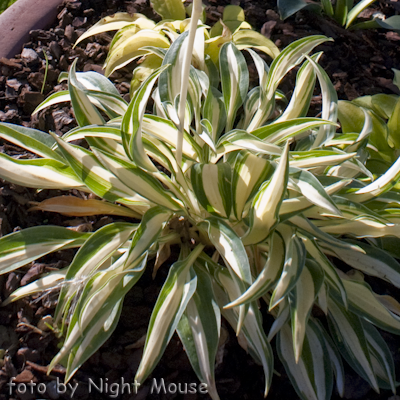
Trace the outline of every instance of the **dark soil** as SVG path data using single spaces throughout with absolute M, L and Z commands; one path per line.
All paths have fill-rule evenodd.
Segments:
M 109 34 L 97 35 L 96 41 L 89 39 L 72 50 L 73 43 L 84 31 L 102 17 L 119 11 L 138 12 L 157 19 L 146 0 L 127 1 L 119 0 L 84 0 L 65 2 L 52 28 L 47 31 L 33 31 L 21 54 L 10 60 L 0 59 L 0 121 L 15 123 L 61 134 L 75 126 L 75 121 L 69 105 L 49 108 L 32 117 L 31 112 L 48 94 L 65 88 L 65 84 L 56 84 L 59 73 L 68 69 L 74 59 L 79 56 L 77 70 L 94 70 L 100 72 L 111 38 Z M 398 33 L 385 31 L 346 31 L 334 22 L 306 11 L 301 12 L 285 21 L 279 20 L 275 4 L 260 0 L 208 0 L 206 10 L 209 24 L 217 22 L 226 4 L 235 4 L 244 7 L 247 21 L 282 48 L 296 39 L 313 34 L 324 34 L 336 40 L 319 47 L 324 53 L 321 63 L 333 81 L 340 99 L 353 99 L 362 95 L 381 93 L 398 93 L 398 89 L 392 84 L 393 74 L 391 68 L 400 69 L 400 37 Z M 182 399 L 186 400 L 207 399 L 207 394 L 163 394 L 151 393 L 152 378 L 164 379 L 166 384 L 199 383 L 177 337 L 173 338 L 158 366 L 151 376 L 139 389 L 137 395 L 125 393 L 115 396 L 111 386 L 101 394 L 93 385 L 125 381 L 132 383 L 141 357 L 143 341 L 152 308 L 169 268 L 163 267 L 153 281 L 150 269 L 127 296 L 119 325 L 110 339 L 75 375 L 70 385 L 76 388 L 73 399 Z M 0 400 L 11 399 L 27 400 L 40 398 L 71 399 L 70 389 L 64 394 L 57 393 L 57 381 L 63 382 L 64 369 L 59 366 L 47 377 L 47 366 L 57 351 L 58 339 L 42 324 L 54 310 L 57 294 L 51 293 L 34 299 L 27 298 L 0 309 L 0 349 L 6 350 L 4 361 L 0 360 Z M 0 180 L 0 236 L 31 226 L 56 224 L 63 226 L 73 226 L 76 230 L 92 231 L 111 221 L 110 217 L 70 218 L 51 213 L 29 212 L 31 202 L 62 194 L 58 191 L 26 189 Z M 222 399 L 263 399 L 264 372 L 238 344 L 234 332 L 223 323 L 216 375 L 217 386 Z M 0 277 L 1 299 L 6 298 L 13 290 L 34 280 L 42 273 L 66 266 L 74 255 L 74 251 L 64 251 L 43 258 L 17 271 Z M 379 396 L 347 366 L 345 399 L 389 399 L 393 394 L 384 390 Z M 268 399 L 297 399 L 284 370 L 276 357 L 276 372 Z M 129 80 L 132 66 L 128 66 L 111 76 L 120 91 L 128 100 Z M 390 17 L 400 11 L 400 1 L 379 1 L 373 7 Z M 383 332 L 394 355 L 398 378 L 400 373 L 399 339 Z M 45 394 L 43 384 L 32 390 L 28 385 L 26 394 L 18 393 L 16 385 L 11 392 L 8 383 L 15 376 L 14 383 L 46 383 Z M 20 149 L 0 141 L 0 151 L 23 158 L 30 156 Z M 293 73 L 280 87 L 285 93 L 290 94 L 294 77 Z M 41 92 L 46 67 L 44 51 L 50 61 L 43 94 Z M 318 112 L 320 100 L 317 92 L 313 102 L 313 111 Z M 266 317 L 265 324 L 267 329 L 270 322 Z M 74 191 L 78 197 L 84 194 Z M 370 10 L 363 15 L 370 16 Z

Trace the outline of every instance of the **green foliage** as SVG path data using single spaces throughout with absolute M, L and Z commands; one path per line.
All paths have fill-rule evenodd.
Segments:
M 393 16 L 387 19 L 377 14 L 371 20 L 357 23 L 353 25 L 353 23 L 361 12 L 375 2 L 375 0 L 362 0 L 354 4 L 354 0 L 337 0 L 335 3 L 330 0 L 321 0 L 321 4 L 315 3 L 311 3 L 304 0 L 277 0 L 277 4 L 280 15 L 282 19 L 286 19 L 297 12 L 307 7 L 307 8 L 316 12 L 320 12 L 322 11 L 329 17 L 333 19 L 339 24 L 347 29 L 351 26 L 351 29 L 382 28 L 392 30 L 400 30 L 400 16 Z
M 15 0 L 0 0 L 0 13 L 2 13 L 4 11 L 10 6 L 17 1 Z
M 60 227 L 37 227 L 0 238 L 0 273 L 12 271 L 53 251 L 72 247 L 79 248 L 71 264 L 65 270 L 53 272 L 14 292 L 5 303 L 54 287 L 61 290 L 54 320 L 64 339 L 62 348 L 50 364 L 50 370 L 59 362 L 67 367 L 66 381 L 109 338 L 119 319 L 124 296 L 142 276 L 149 259 L 156 258 L 157 269 L 171 245 L 180 245 L 180 257 L 173 261 L 150 318 L 143 356 L 135 378 L 141 383 L 150 375 L 175 331 L 179 334 L 194 370 L 214 400 L 219 398 L 213 374 L 223 316 L 236 332 L 242 345 L 265 372 L 265 396 L 271 385 L 274 360 L 271 342 L 276 335 L 276 351 L 301 399 L 329 399 L 335 382 L 340 394 L 345 390 L 342 357 L 376 390 L 396 387 L 392 357 L 377 328 L 400 334 L 400 305 L 391 297 L 377 295 L 364 280 L 364 273 L 400 288 L 400 267 L 398 253 L 400 199 L 397 184 L 400 174 L 400 158 L 396 160 L 397 98 L 376 98 L 376 108 L 338 102 L 332 83 L 317 62 L 321 54 L 307 55 L 329 38 L 314 35 L 291 43 L 268 65 L 254 49 L 265 50 L 252 30 L 244 27 L 239 8 L 228 9 L 226 21 L 243 29 L 212 35 L 198 20 L 202 10 L 197 0 L 192 11 L 193 21 L 161 22 L 157 28 L 143 29 L 143 16 L 118 14 L 93 27 L 90 34 L 110 28 L 119 30 L 111 46 L 107 66 L 120 66 L 133 57 L 154 55 L 161 61 L 147 72 L 127 105 L 107 78 L 94 72 L 78 73 L 74 62 L 68 77 L 68 91 L 50 96 L 38 109 L 70 99 L 79 126 L 61 137 L 9 124 L 0 124 L 0 137 L 37 155 L 36 159 L 18 160 L 1 153 L 0 177 L 33 188 L 78 189 L 98 196 L 108 206 L 56 198 L 35 206 L 40 209 L 77 215 L 109 213 L 137 219 L 109 224 L 92 233 L 82 234 Z M 300 66 L 292 96 L 288 101 L 278 90 L 279 83 L 294 66 Z M 317 78 L 322 90 L 322 118 L 306 116 Z M 124 45 L 132 55 L 113 55 L 113 47 L 122 38 L 143 40 L 139 48 L 134 40 Z M 255 87 L 250 87 L 248 66 L 244 55 L 255 64 L 259 80 Z M 261 313 L 272 315 L 274 322 L 266 332 Z M 337 258 L 348 264 L 350 272 L 346 274 L 336 265 Z M 321 324 L 313 310 L 321 309 L 328 324 Z M 78 139 L 85 139 L 85 145 L 71 144 Z M 336 132 L 338 117 L 343 131 Z M 374 167 L 376 160 L 381 161 L 381 168 Z M 147 112 L 150 100 L 154 111 Z

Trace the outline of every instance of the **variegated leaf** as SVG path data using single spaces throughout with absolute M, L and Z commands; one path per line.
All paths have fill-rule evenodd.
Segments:
M 322 185 L 313 174 L 305 170 L 298 169 L 291 167 L 293 168 L 289 168 L 289 181 L 294 183 L 300 190 L 304 197 L 305 197 L 312 203 L 318 206 L 328 210 L 333 214 L 337 216 L 341 216 L 341 213 L 334 202 L 326 192 Z
M 121 257 L 111 266 L 109 270 L 97 272 L 87 283 L 72 315 L 66 339 L 60 351 L 53 359 L 49 367 L 50 372 L 58 362 L 67 364 L 66 379 L 67 383 L 76 371 L 110 336 L 116 327 L 122 307 L 122 301 L 125 295 L 143 274 L 147 260 L 147 253 L 125 272 L 123 268 L 125 257 Z
M 273 353 L 270 345 L 265 335 L 262 323 L 262 317 L 256 303 L 251 303 L 247 311 L 243 324 L 240 323 L 241 317 L 241 311 L 234 308 L 222 310 L 222 314 L 236 332 L 239 337 L 239 344 L 246 349 L 255 360 L 263 366 L 265 377 L 265 390 L 264 395 L 267 396 L 271 383 L 273 368 Z M 216 267 L 209 263 L 213 275 L 216 279 L 213 286 L 218 303 L 221 309 L 227 303 L 237 298 L 237 287 L 232 277 L 226 269 L 227 268 Z
M 272 144 L 266 143 L 249 133 L 243 130 L 235 129 L 229 133 L 222 136 L 217 144 L 217 153 L 215 157 L 215 160 L 228 153 L 233 151 L 245 149 L 249 150 L 255 153 L 260 153 L 268 155 L 281 155 L 282 151 L 280 147 L 276 145 Z
M 294 229 L 285 225 L 280 225 L 279 230 L 285 243 L 285 260 L 281 276 L 274 290 L 270 300 L 269 309 L 271 310 L 281 302 L 295 286 L 302 272 L 306 258 L 306 252 L 303 243 L 297 236 Z
M 329 77 L 322 67 L 309 57 L 306 57 L 315 70 L 317 76 L 321 87 L 322 99 L 322 111 L 321 118 L 335 123 L 337 122 L 338 106 L 337 104 L 338 100 L 336 91 Z M 325 142 L 330 140 L 335 135 L 335 127 L 330 125 L 327 125 L 320 127 L 313 144 L 313 148 L 321 147 Z
M 314 68 L 307 60 L 302 65 L 297 73 L 295 87 L 289 103 L 282 115 L 274 122 L 278 123 L 301 117 L 306 117 L 308 111 L 315 86 L 316 76 Z M 316 62 L 318 62 L 323 52 L 319 52 L 310 57 Z
M 275 59 L 272 64 L 269 72 L 266 91 L 267 95 L 248 127 L 246 127 L 248 131 L 253 131 L 262 125 L 270 115 L 274 107 L 274 94 L 280 82 L 287 73 L 289 71 L 304 60 L 306 54 L 310 52 L 315 47 L 329 39 L 324 36 L 315 35 L 300 39 L 292 43 L 283 50 Z
M 59 297 L 55 315 L 56 320 L 60 320 L 61 316 L 66 311 L 65 307 L 88 280 L 90 276 L 94 274 L 100 266 L 112 256 L 116 250 L 126 242 L 137 228 L 138 224 L 122 223 L 111 223 L 101 228 L 91 235 L 91 236 L 78 251 L 68 269 L 65 280 L 70 281 L 67 287 L 62 287 Z
M 270 163 L 267 159 L 253 155 L 252 153 L 245 151 L 240 151 L 237 155 L 233 165 L 232 188 L 232 198 L 234 215 L 239 221 L 242 217 L 242 214 L 246 204 L 254 196 L 261 184 L 269 178 L 271 173 L 272 168 Z
M 219 336 L 221 321 L 221 314 L 212 290 L 212 283 L 209 275 L 203 267 L 203 266 L 194 264 L 193 268 L 197 277 L 197 287 L 185 310 L 177 327 L 177 331 L 182 342 L 190 362 L 200 381 L 206 383 L 209 395 L 214 400 L 219 399 L 215 384 L 214 372 L 215 358 L 218 350 Z
M 364 331 L 360 318 L 354 314 L 346 310 L 331 298 L 329 302 L 329 323 L 331 333 L 339 350 L 343 356 L 358 373 L 362 375 L 375 390 L 379 391 L 375 375 L 372 368 L 371 359 Z
M 94 193 L 100 197 L 112 202 L 117 201 L 122 203 L 131 205 L 135 211 L 143 212 L 149 207 L 144 198 L 125 185 L 113 174 L 104 167 L 91 152 L 81 147 L 75 146 L 67 143 L 53 134 L 56 139 L 60 149 L 77 176 L 82 177 L 84 184 Z
M 380 177 L 373 182 L 366 186 L 358 190 L 354 193 L 346 196 L 353 200 L 360 202 L 364 202 L 380 195 L 391 189 L 397 182 L 400 178 L 400 156 L 395 163 Z
M 64 160 L 60 153 L 52 149 L 56 141 L 48 134 L 38 130 L 21 126 L 5 123 L 0 123 L 0 138 L 7 141 L 45 158 L 56 160 L 60 162 L 64 162 Z
M 380 328 L 396 334 L 400 334 L 400 318 L 388 310 L 375 296 L 368 284 L 363 282 L 359 282 L 354 280 L 342 280 L 347 293 L 348 302 L 350 310 L 361 317 L 376 325 Z
M 261 242 L 267 238 L 271 231 L 278 222 L 279 214 L 279 208 L 282 203 L 288 180 L 289 150 L 289 144 L 287 143 L 281 156 L 279 164 L 270 180 L 263 184 L 255 196 L 250 211 L 250 226 L 249 230 L 242 240 L 245 245 Z
M 221 48 L 219 56 L 220 62 L 220 70 L 222 91 L 227 117 L 226 128 L 226 132 L 228 132 L 232 129 L 238 108 L 244 103 L 247 94 L 249 82 L 249 74 L 244 56 L 240 52 L 233 43 L 226 43 Z
M 281 275 L 285 260 L 285 244 L 282 237 L 279 232 L 275 231 L 270 240 L 270 247 L 268 257 L 261 255 L 261 256 L 264 261 L 264 267 L 254 282 L 243 295 L 225 307 L 225 308 L 232 307 L 257 300 L 272 288 L 276 283 Z
M 200 223 L 199 227 L 207 231 L 209 239 L 224 260 L 231 274 L 235 286 L 234 287 L 235 293 L 239 296 L 244 293 L 247 288 L 251 285 L 252 279 L 249 261 L 245 249 L 241 240 L 228 224 L 221 219 L 214 217 L 208 217 L 205 221 Z M 237 331 L 239 332 L 242 326 L 248 307 L 242 305 L 240 308 L 240 314 Z
M 67 270 L 65 267 L 64 269 L 53 271 L 34 281 L 28 284 L 17 289 L 8 297 L 2 302 L 2 306 L 6 306 L 12 302 L 16 301 L 28 296 L 38 293 L 45 293 L 54 289 L 58 290 L 63 284 Z
M 175 125 L 170 121 L 166 119 L 159 117 L 151 115 L 145 115 L 143 120 L 142 127 L 143 132 L 155 137 L 162 141 L 167 143 L 176 148 L 178 137 L 178 131 Z M 182 149 L 183 155 L 190 159 L 194 160 L 198 160 L 201 149 L 190 135 L 185 132 L 184 137 Z
M 279 50 L 273 42 L 260 33 L 256 31 L 248 29 L 240 29 L 233 34 L 232 38 L 234 43 L 239 50 L 246 49 L 250 47 L 261 51 L 268 55 L 273 59 L 279 55 Z
M 99 111 L 97 109 L 92 103 L 88 97 L 85 86 L 79 81 L 77 77 L 76 70 L 77 59 L 75 59 L 70 69 L 68 80 L 68 89 L 71 99 L 71 104 L 73 108 L 75 117 L 79 125 L 80 126 L 93 125 L 91 124 L 100 125 L 104 125 L 105 122 Z
M 133 191 L 134 190 L 141 196 L 149 200 L 151 203 L 160 205 L 170 209 L 176 210 L 182 208 L 178 201 L 170 191 L 166 190 L 158 180 L 150 174 L 147 173 L 133 163 L 120 158 L 108 153 L 92 148 L 93 152 L 101 162 L 107 169 L 109 171 L 117 176 L 119 181 L 128 187 Z
M 317 118 L 302 117 L 300 118 L 289 119 L 282 121 L 277 121 L 254 130 L 251 133 L 267 143 L 279 144 L 287 140 L 319 127 L 322 125 L 337 125 L 333 122 Z
M 159 76 L 166 68 L 166 65 L 156 70 L 148 77 L 135 94 L 131 101 L 127 111 L 122 119 L 121 129 L 123 144 L 126 152 L 135 163 L 137 166 L 149 171 L 154 172 L 157 170 L 144 151 L 142 140 L 142 121 L 151 92 L 156 80 Z
M 392 354 L 387 344 L 380 334 L 377 329 L 373 327 L 370 323 L 363 321 L 363 327 L 368 344 L 374 370 L 378 379 L 379 384 L 379 378 L 388 384 L 394 395 L 396 392 L 396 386 L 398 386 L 395 375 L 395 366 Z M 381 384 L 378 386 L 387 388 Z
M 155 23 L 141 14 L 135 13 L 136 14 L 131 14 L 123 12 L 119 12 L 104 18 L 94 25 L 81 35 L 77 41 L 76 40 L 75 46 L 82 41 L 91 36 L 105 32 L 114 30 L 118 30 L 128 25 L 133 24 L 139 25 L 142 29 L 145 28 L 150 28 L 155 25 Z
M 191 181 L 193 189 L 197 199 L 208 213 L 225 218 L 229 218 L 232 206 L 231 191 L 231 169 L 229 164 L 225 163 L 220 163 L 216 164 L 194 164 L 191 170 Z
M 15 232 L 0 238 L 0 274 L 6 273 L 23 266 L 49 253 L 63 249 L 81 247 L 90 236 L 90 233 L 80 233 L 63 227 L 55 226 L 38 226 L 25 229 L 21 231 Z
M 203 103 L 202 114 L 204 119 L 206 119 L 211 123 L 212 129 L 212 137 L 215 143 L 218 138 L 224 129 L 226 125 L 226 113 L 224 104 L 221 92 L 212 86 L 210 86 L 205 100 Z
M 313 238 L 308 236 L 306 237 L 302 237 L 303 242 L 308 253 L 312 258 L 316 262 L 317 262 L 324 272 L 325 280 L 329 285 L 332 288 L 337 291 L 341 298 L 343 305 L 347 306 L 347 293 L 344 285 L 335 268 L 329 260 L 321 250 Z
M 169 48 L 170 43 L 166 36 L 152 29 L 143 29 L 134 34 L 129 36 L 126 40 L 120 41 L 114 46 L 108 55 L 106 62 L 105 75 L 107 76 L 111 75 L 114 71 L 126 65 L 130 62 L 146 54 L 147 50 L 141 49 L 145 46 L 151 46 L 165 48 Z
M 305 266 L 302 271 L 294 287 L 288 297 L 290 305 L 293 343 L 296 363 L 298 363 L 301 355 L 309 317 L 315 301 L 323 284 L 324 278 L 324 273 L 320 266 L 311 260 L 306 260 Z
M 15 159 L 0 152 L 0 177 L 10 182 L 23 186 L 42 189 L 56 189 L 60 190 L 77 189 L 81 189 L 85 190 L 84 184 L 77 176 L 72 169 L 63 162 L 48 158 L 38 159 Z
M 355 241 L 347 240 L 348 244 L 357 246 L 361 251 L 348 248 L 339 248 L 334 246 L 334 244 L 323 243 L 322 246 L 323 250 L 326 254 L 330 254 L 342 260 L 352 267 L 370 275 L 375 276 L 390 282 L 396 287 L 400 287 L 400 264 L 386 252 L 376 247 L 371 246 L 361 241 Z
M 88 216 L 104 214 L 123 216 L 130 218 L 141 218 L 141 215 L 126 207 L 119 206 L 114 204 L 94 199 L 84 199 L 74 196 L 57 196 L 55 197 L 49 198 L 35 205 L 29 209 L 29 211 L 40 210 L 40 211 L 55 212 L 69 216 Z
M 278 355 L 283 364 L 293 386 L 302 400 L 321 400 L 330 399 L 333 385 L 331 362 L 327 356 L 327 351 L 325 341 L 317 326 L 310 321 L 307 327 L 306 336 L 304 342 L 303 354 L 297 363 L 294 356 L 292 345 L 293 340 L 289 324 L 284 325 L 278 334 L 277 345 Z
M 171 266 L 168 276 L 162 288 L 155 305 L 150 320 L 143 355 L 135 378 L 141 384 L 151 372 L 161 357 L 176 328 L 189 301 L 195 292 L 197 284 L 197 278 L 189 273 L 190 268 L 203 249 L 204 245 L 198 245 L 185 260 L 176 262 Z

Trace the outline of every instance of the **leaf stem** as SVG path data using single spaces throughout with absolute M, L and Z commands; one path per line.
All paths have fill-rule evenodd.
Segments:
M 178 129 L 178 139 L 176 153 L 176 159 L 179 166 L 181 166 L 182 158 L 182 151 L 184 127 L 185 114 L 187 94 L 189 83 L 189 76 L 194 43 L 198 22 L 202 12 L 202 0 L 194 0 L 193 5 L 190 25 L 187 45 L 184 57 L 182 72 L 181 89 L 179 104 L 178 115 L 179 124 Z

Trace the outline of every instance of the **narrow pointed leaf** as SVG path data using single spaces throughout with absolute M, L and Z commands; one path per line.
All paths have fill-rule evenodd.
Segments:
M 378 301 L 368 284 L 352 280 L 343 280 L 343 283 L 346 289 L 348 301 L 349 301 L 349 309 L 359 316 L 364 318 L 382 329 L 396 334 L 400 334 L 400 318 L 396 316 L 392 313 Z
M 144 151 L 142 140 L 142 121 L 151 92 L 156 80 L 162 71 L 166 69 L 165 65 L 164 67 L 158 69 L 151 74 L 141 86 L 131 101 L 127 111 L 124 116 L 122 121 L 121 128 L 123 142 L 126 153 L 127 153 L 137 166 L 150 171 L 156 171 L 156 168 Z
M 333 245 L 329 245 L 325 242 L 322 246 L 327 254 L 331 254 L 342 260 L 350 266 L 363 272 L 390 282 L 395 286 L 400 288 L 400 264 L 386 252 L 375 247 L 369 245 L 360 241 L 348 241 L 349 244 L 356 244 L 363 252 L 358 251 L 351 249 L 341 248 L 337 248 Z
M 80 127 L 81 126 L 91 125 L 93 124 L 100 125 L 104 125 L 104 120 L 100 113 L 97 109 L 91 102 L 82 83 L 78 79 L 76 73 L 76 67 L 77 59 L 75 59 L 70 69 L 68 81 L 68 90 L 71 97 L 71 104 L 73 108 L 75 117 Z
M 327 356 L 327 351 L 324 339 L 315 324 L 310 323 L 307 327 L 303 353 L 297 363 L 294 357 L 292 346 L 293 339 L 290 328 L 288 324 L 284 325 L 278 334 L 277 345 L 278 355 L 283 364 L 292 384 L 300 398 L 303 400 L 322 400 L 329 399 L 331 395 L 333 383 L 330 361 Z
M 302 242 L 296 235 L 294 230 L 287 226 L 280 228 L 280 230 L 285 242 L 285 261 L 280 279 L 275 288 L 270 301 L 269 308 L 270 310 L 277 306 L 288 294 L 295 286 L 302 272 L 305 262 L 306 251 Z
M 101 228 L 91 235 L 91 236 L 80 249 L 69 266 L 65 279 L 72 281 L 68 286 L 61 289 L 55 314 L 56 319 L 60 318 L 66 304 L 77 291 L 81 285 L 80 278 L 84 280 L 88 278 L 92 274 L 108 259 L 112 256 L 114 252 L 126 242 L 137 228 L 138 224 L 120 223 L 111 223 Z
M 113 46 L 112 50 L 108 55 L 106 64 L 105 75 L 107 76 L 111 75 L 114 71 L 126 65 L 130 62 L 146 54 L 148 51 L 141 48 L 145 46 L 151 46 L 165 48 L 169 47 L 170 43 L 166 36 L 152 29 L 143 29 L 132 35 L 122 42 L 123 43 L 118 42 L 118 45 Z
M 193 267 L 196 274 L 198 283 L 196 290 L 188 304 L 177 327 L 177 331 L 193 368 L 200 381 L 206 383 L 209 394 L 213 400 L 219 399 L 215 384 L 214 371 L 215 360 L 218 348 L 221 319 L 220 311 L 213 294 L 212 289 L 212 284 L 209 276 L 203 268 L 196 265 Z
M 308 260 L 305 264 L 295 286 L 289 294 L 288 298 L 290 303 L 293 343 L 295 354 L 295 359 L 297 363 L 301 355 L 309 317 L 313 306 L 323 283 L 324 277 L 323 271 L 318 264 Z
M 329 315 L 330 329 L 335 342 L 345 359 L 355 368 L 357 372 L 361 374 L 375 390 L 379 391 L 375 375 L 372 368 L 370 355 L 361 320 L 354 314 L 346 310 L 330 298 L 329 305 Z
M 105 152 L 94 149 L 92 150 L 97 157 L 107 168 L 110 172 L 116 175 L 121 182 L 132 190 L 135 190 L 139 195 L 153 203 L 158 204 L 171 209 L 179 209 L 180 205 L 174 198 L 170 191 L 165 190 L 160 182 L 151 175 L 147 173 L 133 163 L 114 156 L 110 153 Z
M 73 170 L 63 162 L 52 159 L 15 159 L 0 152 L 0 177 L 10 182 L 23 186 L 42 189 L 52 189 L 65 190 L 84 187 L 84 185 L 76 175 Z
M 23 266 L 49 253 L 63 249 L 78 247 L 82 246 L 91 234 L 87 233 L 80 233 L 66 228 L 55 226 L 40 226 L 25 229 L 21 231 L 15 232 L 0 238 L 0 273 L 3 274 Z
M 198 245 L 190 254 L 186 259 L 174 263 L 162 288 L 151 316 L 146 339 L 143 356 L 137 371 L 135 379 L 140 383 L 144 381 L 154 368 L 161 357 L 177 326 L 197 286 L 197 278 L 190 276 L 189 272 L 190 268 L 202 250 L 204 246 Z
M 268 258 L 264 257 L 265 264 L 262 270 L 254 282 L 243 295 L 225 307 L 232 307 L 257 300 L 272 288 L 276 283 L 281 275 L 285 260 L 285 244 L 282 237 L 276 230 L 272 236 Z
M 195 164 L 191 170 L 191 180 L 193 189 L 200 204 L 211 214 L 225 218 L 229 218 L 232 206 L 231 193 L 231 169 L 228 163 L 219 163 L 217 164 Z
M 29 211 L 37 210 L 51 212 L 55 212 L 69 216 L 87 216 L 103 214 L 123 216 L 133 218 L 140 218 L 141 215 L 128 208 L 119 206 L 114 204 L 93 199 L 83 199 L 73 196 L 59 196 L 47 199 L 37 204 L 33 207 L 31 207 Z
M 247 93 L 249 76 L 247 66 L 244 57 L 234 44 L 228 43 L 221 47 L 219 58 L 220 58 L 220 68 L 222 92 L 227 116 L 226 131 L 230 131 L 233 125 L 237 110 L 244 102 Z
M 56 141 L 48 134 L 38 130 L 21 126 L 5 123 L 0 123 L 0 138 L 14 144 L 38 155 L 42 157 L 56 160 L 60 162 L 64 162 L 62 156 L 54 150 L 52 148 Z
M 320 182 L 316 178 L 313 174 L 305 170 L 289 169 L 290 176 L 289 180 L 295 183 L 302 193 L 309 201 L 318 206 L 328 210 L 335 215 L 341 215 L 341 213 L 334 202 L 326 192 L 324 188 Z
M 272 168 L 270 162 L 264 158 L 255 156 L 249 152 L 242 152 L 238 153 L 233 166 L 232 187 L 233 209 L 236 218 L 241 219 L 244 208 L 247 202 L 253 197 L 260 186 L 270 175 Z
M 279 164 L 270 180 L 264 183 L 256 195 L 253 201 L 250 212 L 250 228 L 243 240 L 244 244 L 249 244 L 263 242 L 278 222 L 279 214 L 279 208 L 282 203 L 288 180 L 288 172 L 289 146 L 287 143 L 281 156 Z
M 144 15 L 136 13 L 132 14 L 121 12 L 119 12 L 104 18 L 90 28 L 79 37 L 75 44 L 75 46 L 82 41 L 91 36 L 105 32 L 114 30 L 118 30 L 126 26 L 134 23 L 142 25 L 142 23 L 149 24 L 149 28 L 155 24 L 152 21 L 147 19 Z

